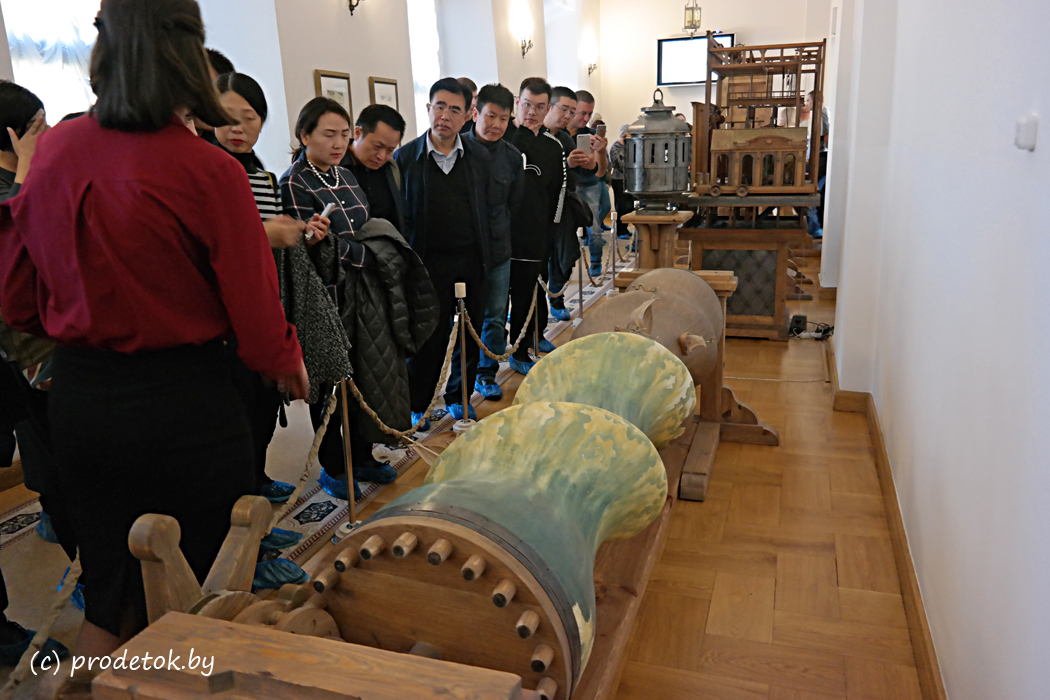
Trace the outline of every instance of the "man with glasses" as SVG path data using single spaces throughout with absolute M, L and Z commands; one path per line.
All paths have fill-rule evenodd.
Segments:
M 412 422 L 418 421 L 428 406 L 439 378 L 456 308 L 455 283 L 466 283 L 466 306 L 471 318 L 479 322 L 483 319 L 487 298 L 487 269 L 490 262 L 490 222 L 499 216 L 489 201 L 488 184 L 492 176 L 492 159 L 486 148 L 473 140 L 461 138 L 460 132 L 466 119 L 471 96 L 454 78 L 442 78 L 431 87 L 427 109 L 431 129 L 393 154 L 402 174 L 402 193 L 405 201 L 404 236 L 423 261 L 437 292 L 441 323 L 419 352 L 408 361 Z M 444 395 L 449 411 L 457 420 L 462 419 L 461 388 L 464 380 L 470 388 L 475 384 L 478 361 L 477 352 L 467 352 L 467 377 L 450 378 Z M 429 420 L 421 429 L 429 430 Z
M 608 167 L 607 140 L 597 135 L 595 129 L 589 126 L 595 110 L 595 97 L 588 91 L 579 89 L 576 93 L 577 100 L 575 115 L 566 128 L 566 132 L 574 141 L 579 134 L 591 135 L 591 150 L 596 159 L 597 170 L 577 170 L 576 191 L 592 211 L 593 223 L 585 232 L 590 255 L 590 273 L 594 278 L 601 274 L 602 253 L 605 242 L 602 234 L 604 223 L 601 213 L 602 191 L 608 199 L 607 186 L 602 179 Z
M 576 115 L 577 103 L 577 94 L 569 88 L 560 86 L 552 89 L 551 107 L 544 120 L 544 128 L 560 142 L 569 171 L 567 187 L 570 192 L 576 191 L 578 179 L 598 174 L 599 162 L 593 151 L 595 137 L 591 138 L 592 154 L 577 148 L 576 141 L 567 130 Z M 572 264 L 568 264 L 570 259 L 575 263 L 578 253 L 559 256 L 560 242 L 564 241 L 571 251 L 577 251 L 574 231 L 567 226 L 561 226 L 563 237 L 556 234 L 556 241 L 552 242 L 552 253 L 549 274 L 551 292 L 558 292 L 565 286 L 571 274 Z M 561 296 L 550 299 L 551 313 L 558 320 L 567 321 L 571 317 Z
M 542 127 L 548 112 L 552 89 L 543 78 L 527 78 L 521 85 L 516 103 L 516 126 L 508 128 L 506 137 L 523 155 L 525 182 L 521 205 L 511 227 L 511 264 L 510 285 L 511 307 L 509 336 L 512 342 L 520 335 L 530 308 L 537 277 L 542 275 L 546 278 L 551 240 L 555 225 L 561 221 L 567 187 L 568 172 L 560 142 Z M 510 359 L 510 367 L 520 374 L 526 374 L 534 364 L 528 353 L 535 334 L 540 337 L 539 350 L 547 353 L 554 348 L 542 335 L 547 323 L 546 295 L 540 292 L 537 297 L 537 306 L 531 326 L 537 326 L 536 332 L 530 334 Z

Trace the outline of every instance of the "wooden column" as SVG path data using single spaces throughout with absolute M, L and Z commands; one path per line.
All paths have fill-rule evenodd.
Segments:
M 639 268 L 648 270 L 663 267 L 674 267 L 676 242 L 678 237 L 678 228 L 692 218 L 692 212 L 687 211 L 665 212 L 654 212 L 636 211 L 621 218 L 623 223 L 636 225 L 638 232 Z

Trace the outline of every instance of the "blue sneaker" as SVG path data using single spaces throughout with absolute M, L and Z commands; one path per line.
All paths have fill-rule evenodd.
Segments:
M 295 486 L 284 482 L 274 481 L 261 487 L 258 494 L 273 503 L 282 503 L 287 502 L 295 490 Z
M 366 466 L 355 466 L 353 470 L 355 482 L 362 481 L 379 484 L 388 484 L 393 482 L 398 477 L 398 471 L 389 464 L 373 460 L 373 464 Z
M 463 419 L 463 415 L 462 404 L 451 404 L 447 406 L 449 414 L 451 414 L 457 421 Z M 477 420 L 476 412 L 473 406 L 468 405 L 468 417 L 472 420 Z
M 328 475 L 324 469 L 322 468 L 318 481 L 322 488 L 328 495 L 341 500 L 348 500 L 348 493 L 346 484 L 343 479 L 336 479 Z M 354 482 L 354 490 L 355 502 L 362 498 L 362 494 L 356 480 Z
M 7 621 L 6 625 L 16 634 L 23 634 L 24 638 L 16 643 L 5 645 L 0 645 L 0 666 L 16 666 L 34 638 L 36 631 L 26 629 L 14 621 Z M 48 638 L 36 659 L 52 658 L 65 659 L 69 653 L 65 646 L 53 639 Z
M 420 413 L 412 412 L 411 415 L 411 420 L 413 426 L 421 420 L 424 414 L 421 411 Z M 428 417 L 422 424 L 418 429 L 417 432 L 425 432 L 430 430 L 430 420 Z
M 300 584 L 307 583 L 311 577 L 300 567 L 289 560 L 282 558 L 278 558 L 270 561 L 260 562 L 256 564 L 252 586 L 252 592 L 269 589 L 277 589 L 286 584 Z
M 556 347 L 553 343 L 545 338 L 540 338 L 538 343 L 539 347 L 539 352 L 544 353 L 550 353 L 554 351 Z
M 602 273 L 602 269 L 600 265 L 598 267 L 592 266 L 590 268 L 590 277 L 598 278 Z
M 509 363 L 510 368 L 522 375 L 527 375 L 535 364 L 534 362 L 528 362 L 519 360 L 511 356 Z
M 632 234 L 628 232 L 626 233 L 622 233 L 622 232 L 617 234 L 617 238 L 620 240 L 629 240 L 632 238 Z
M 501 387 L 491 378 L 479 376 L 476 380 L 475 387 L 475 391 L 479 392 L 486 400 L 498 401 L 503 398 L 503 392 Z
M 39 520 L 35 528 L 38 535 L 47 542 L 54 544 L 60 543 L 53 527 L 50 516 L 46 512 L 41 511 Z
M 279 551 L 293 546 L 299 542 L 303 537 L 302 533 L 278 528 L 274 528 L 260 541 L 260 549 L 264 551 Z
M 550 311 L 551 315 L 558 321 L 569 321 L 571 317 L 569 310 L 565 308 L 558 308 L 551 306 Z
M 818 228 L 811 236 L 815 239 L 822 239 L 823 234 L 823 230 L 822 228 Z

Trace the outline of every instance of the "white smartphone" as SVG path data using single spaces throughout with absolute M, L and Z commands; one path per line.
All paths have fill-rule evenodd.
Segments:
M 577 145 L 577 149 L 582 151 L 588 154 L 592 153 L 590 138 L 592 137 L 588 134 L 578 134 L 576 137 Z
M 329 203 L 324 209 L 321 213 L 321 217 L 327 218 L 337 205 L 334 203 Z

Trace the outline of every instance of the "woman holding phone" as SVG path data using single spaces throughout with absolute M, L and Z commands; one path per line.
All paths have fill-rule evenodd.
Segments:
M 89 115 L 60 124 L 41 136 L 30 173 L 18 196 L 0 206 L 0 305 L 10 326 L 56 340 L 49 414 L 59 494 L 71 519 L 83 569 L 85 619 L 74 652 L 94 660 L 115 650 L 148 623 L 141 567 L 128 548 L 129 529 L 145 513 L 166 513 L 180 522 L 182 551 L 200 582 L 205 578 L 228 532 L 232 506 L 253 484 L 251 431 L 225 361 L 223 341 L 236 333 L 241 360 L 298 399 L 307 395 L 309 381 L 294 328 L 285 319 L 269 244 L 242 166 L 192 133 L 186 125 L 194 117 L 217 128 L 231 124 L 212 83 L 203 46 L 204 28 L 195 0 L 102 0 L 89 73 L 97 101 Z
M 332 301 L 342 314 L 344 268 L 363 267 L 375 264 L 368 249 L 353 238 L 370 217 L 367 199 L 351 171 L 339 165 L 349 146 L 352 131 L 350 117 L 339 103 L 322 96 L 309 101 L 301 110 L 295 126 L 295 135 L 299 143 L 293 155 L 293 163 L 280 180 L 282 199 L 285 213 L 304 222 L 331 206 L 329 236 L 312 247 L 310 252 L 317 275 L 329 291 Z M 340 420 L 333 415 L 317 455 L 322 466 L 319 482 L 326 492 L 336 498 L 348 499 L 349 491 L 346 479 Z M 372 443 L 358 435 L 351 415 L 350 456 L 353 466 L 355 499 L 360 495 L 356 481 L 391 483 L 397 476 L 397 471 L 388 464 L 377 461 L 372 454 Z M 310 404 L 315 430 L 322 422 L 325 399 Z M 357 404 L 351 399 L 353 411 Z
M 218 145 L 240 163 L 247 174 L 256 204 L 279 270 L 288 250 L 298 245 L 315 245 L 327 236 L 329 220 L 316 213 L 305 222 L 284 214 L 277 178 L 265 169 L 254 151 L 268 114 L 268 108 L 264 93 L 258 83 L 248 75 L 227 72 L 216 79 L 216 86 L 220 94 L 220 104 L 238 123 L 214 129 Z M 273 502 L 286 502 L 296 488 L 291 484 L 274 480 L 266 474 L 266 452 L 275 430 L 282 399 L 276 387 L 259 373 L 251 371 L 233 355 L 233 375 L 252 426 L 256 481 L 256 492 Z M 270 538 L 280 540 L 278 549 L 295 543 L 289 539 L 294 533 L 278 532 Z M 288 299 L 290 290 L 285 289 L 286 276 L 278 275 L 282 286 L 282 299 Z M 236 352 L 236 340 L 227 344 L 228 351 Z M 307 339 L 300 337 L 300 342 L 306 345 Z M 302 295 L 310 290 L 299 290 Z

